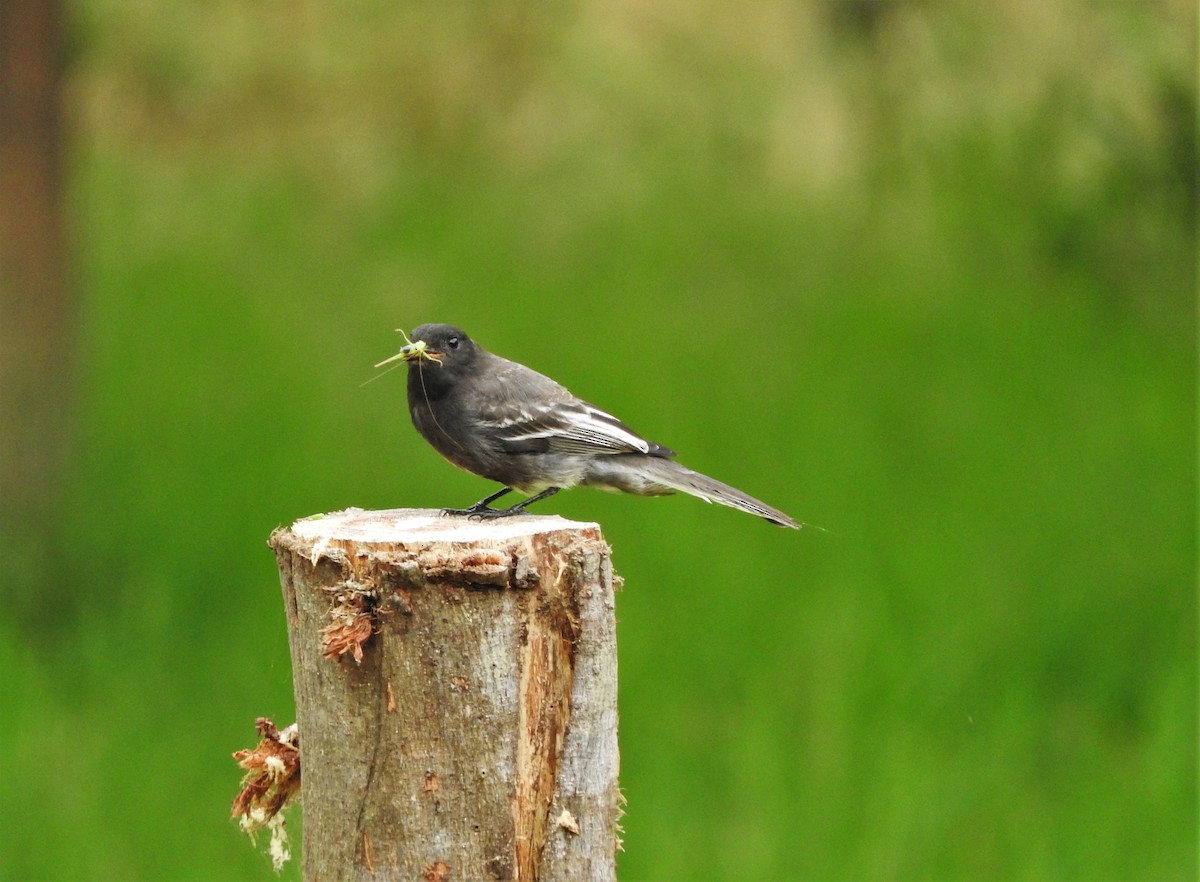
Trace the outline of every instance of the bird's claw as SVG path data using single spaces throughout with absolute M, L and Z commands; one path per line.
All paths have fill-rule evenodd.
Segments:
M 442 509 L 441 516 L 462 516 L 472 520 L 491 520 L 525 513 L 523 506 L 515 506 L 503 509 L 495 509 L 488 507 L 473 507 L 465 509 Z

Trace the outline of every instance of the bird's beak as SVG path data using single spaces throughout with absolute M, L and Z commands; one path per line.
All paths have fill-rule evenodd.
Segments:
M 398 353 L 376 364 L 376 368 L 398 361 L 432 361 L 440 364 L 439 354 L 428 349 L 427 344 L 422 339 L 407 344 L 400 349 Z

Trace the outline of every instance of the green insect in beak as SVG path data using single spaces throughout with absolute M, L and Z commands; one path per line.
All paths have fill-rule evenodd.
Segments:
M 378 368 L 396 361 L 407 361 L 422 360 L 435 362 L 440 365 L 442 363 L 441 358 L 437 355 L 428 351 L 426 342 L 422 340 L 410 341 L 403 329 L 395 329 L 404 336 L 406 343 L 398 353 L 376 364 L 374 367 Z

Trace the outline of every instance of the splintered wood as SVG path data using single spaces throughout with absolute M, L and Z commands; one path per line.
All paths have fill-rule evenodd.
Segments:
M 597 526 L 550 517 L 521 516 L 480 523 L 425 510 L 347 511 L 300 521 L 270 537 L 279 562 L 291 648 L 303 766 L 304 874 L 306 879 L 377 879 L 614 880 L 619 818 L 615 615 L 610 551 Z

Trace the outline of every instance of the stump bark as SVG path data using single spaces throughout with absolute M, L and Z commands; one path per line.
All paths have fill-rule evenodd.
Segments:
M 597 526 L 551 517 L 521 516 L 480 523 L 424 510 L 348 511 L 298 521 L 270 537 L 278 559 L 287 615 L 301 746 L 304 879 L 563 880 L 614 880 L 619 816 L 615 615 L 610 551 Z

